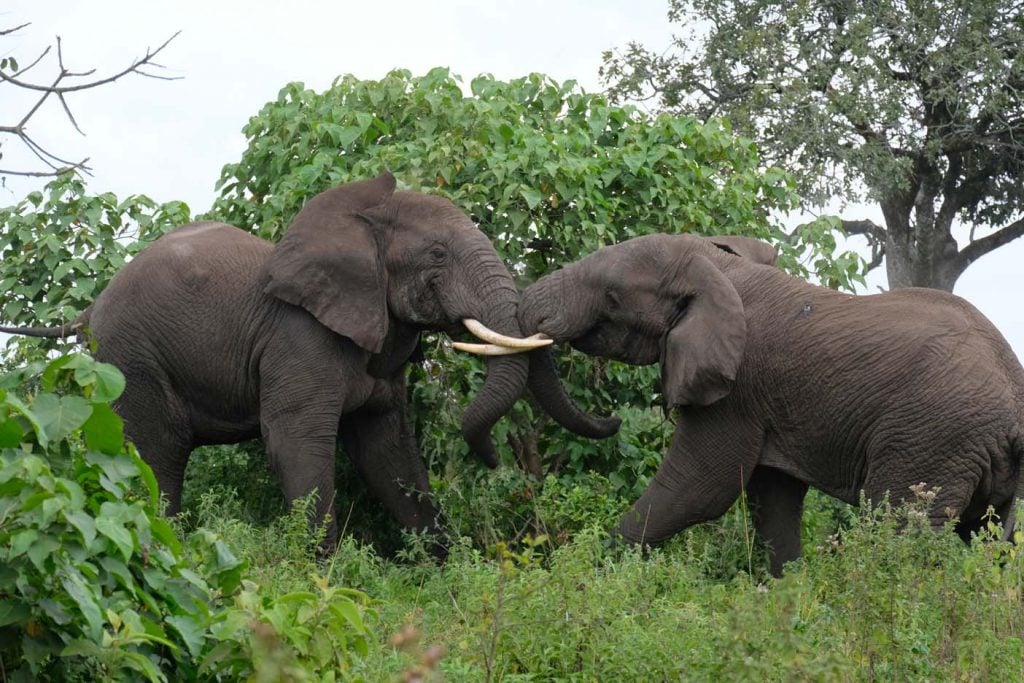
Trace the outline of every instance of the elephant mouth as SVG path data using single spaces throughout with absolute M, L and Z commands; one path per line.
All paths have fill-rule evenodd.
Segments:
M 626 330 L 614 330 L 598 325 L 570 341 L 570 345 L 575 349 L 588 355 L 599 356 L 633 365 L 648 365 L 659 361 L 660 355 L 659 340 L 636 334 Z

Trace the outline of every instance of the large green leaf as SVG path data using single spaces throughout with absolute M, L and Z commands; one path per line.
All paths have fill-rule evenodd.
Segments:
M 59 396 L 48 393 L 38 394 L 30 409 L 37 419 L 42 431 L 50 441 L 60 441 L 82 426 L 92 413 L 93 405 L 90 401 L 80 396 Z
M 91 448 L 110 455 L 115 455 L 121 452 L 124 445 L 123 423 L 119 416 L 106 404 L 97 403 L 93 405 L 92 414 L 82 426 L 87 445 Z

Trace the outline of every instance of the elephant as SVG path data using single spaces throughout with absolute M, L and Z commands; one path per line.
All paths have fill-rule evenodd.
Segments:
M 767 243 L 747 238 L 654 234 L 608 246 L 543 277 L 524 291 L 518 311 L 522 334 L 540 333 L 589 354 L 640 365 L 660 363 L 661 389 L 667 408 L 678 409 L 672 442 L 651 483 L 620 521 L 617 531 L 627 542 L 655 546 L 687 527 L 720 517 L 745 491 L 753 513 L 755 530 L 768 546 L 771 573 L 780 576 L 785 562 L 801 556 L 800 520 L 808 486 L 856 506 L 862 494 L 871 501 L 910 499 L 910 487 L 923 482 L 936 492 L 929 522 L 936 528 L 957 517 L 956 530 L 967 541 L 991 506 L 1010 532 L 1015 497 L 1024 495 L 1021 466 L 1024 455 L 1024 370 L 999 331 L 967 301 L 943 291 L 910 287 L 862 297 L 841 293 L 789 275 L 775 267 L 776 250 Z
M 426 529 L 439 541 L 433 551 L 444 556 L 442 519 L 429 497 L 428 472 L 418 450 L 407 404 L 404 365 L 417 356 L 421 331 L 434 330 L 456 334 L 469 327 L 513 354 L 489 359 L 485 384 L 465 411 L 462 432 L 471 449 L 493 468 L 497 461 L 489 430 L 522 394 L 528 381 L 564 409 L 564 392 L 553 370 L 529 370 L 529 359 L 520 353 L 552 342 L 520 339 L 517 315 L 519 290 L 491 243 L 466 214 L 445 198 L 396 189 L 395 177 L 386 172 L 374 179 L 348 183 L 318 194 L 305 204 L 277 245 L 225 224 L 205 221 L 182 226 L 155 240 L 117 273 L 106 288 L 75 321 L 57 328 L 0 328 L 6 332 L 65 338 L 83 329 L 96 344 L 96 358 L 119 367 L 126 379 L 125 391 L 114 406 L 124 420 L 126 433 L 154 472 L 171 514 L 179 511 L 184 471 L 192 449 L 201 445 L 231 443 L 261 437 L 288 502 L 317 490 L 315 521 L 322 521 L 333 508 L 335 450 L 339 434 L 345 450 L 367 485 L 399 523 L 410 529 Z M 614 430 L 618 423 L 579 416 L 569 424 L 595 435 Z M 332 515 L 326 537 L 333 544 L 338 529 Z

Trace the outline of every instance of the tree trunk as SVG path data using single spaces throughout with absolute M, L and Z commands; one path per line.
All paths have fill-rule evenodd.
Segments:
M 913 197 L 906 195 L 886 197 L 881 204 L 886 223 L 886 267 L 889 288 L 924 287 L 952 292 L 955 282 L 964 270 L 956 242 L 951 233 L 953 218 L 952 212 L 943 209 L 936 215 L 934 207 L 937 196 L 922 185 Z

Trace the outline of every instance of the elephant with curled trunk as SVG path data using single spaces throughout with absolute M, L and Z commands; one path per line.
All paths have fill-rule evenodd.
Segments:
M 210 222 L 186 225 L 156 240 L 121 270 L 79 320 L 60 328 L 1 328 L 5 331 L 40 336 L 66 336 L 81 327 L 96 341 L 96 358 L 116 365 L 127 378 L 126 389 L 116 404 L 129 436 L 154 471 L 172 514 L 179 509 L 184 470 L 191 451 L 199 445 L 232 443 L 260 436 L 288 501 L 318 491 L 317 521 L 333 508 L 335 447 L 339 431 L 346 451 L 367 484 L 395 518 L 406 527 L 440 532 L 439 512 L 428 499 L 428 472 L 418 450 L 407 405 L 404 366 L 418 351 L 421 330 L 460 332 L 466 324 L 490 341 L 521 351 L 551 342 L 521 339 L 516 313 L 519 296 L 511 275 L 487 238 L 465 214 L 444 198 L 395 190 L 395 178 L 386 173 L 373 180 L 350 183 L 319 194 L 304 205 L 277 246 L 234 227 Z M 507 355 L 490 360 L 485 384 L 464 413 L 463 435 L 473 451 L 492 467 L 498 462 L 488 432 L 527 387 L 529 363 L 526 355 Z M 560 387 L 556 378 L 534 377 L 536 387 Z M 333 544 L 337 528 L 332 518 L 326 538 Z
M 958 516 L 957 531 L 967 539 L 991 505 L 1010 530 L 1015 493 L 1019 495 L 1024 444 L 1024 371 L 999 331 L 969 303 L 948 293 L 925 289 L 902 289 L 869 296 L 852 296 L 807 283 L 774 268 L 775 250 L 763 242 L 732 237 L 706 239 L 691 235 L 651 235 L 604 248 L 539 280 L 525 291 L 518 310 L 523 334 L 539 332 L 587 353 L 637 364 L 659 363 L 665 404 L 679 409 L 673 441 L 649 487 L 622 520 L 618 530 L 630 542 L 657 544 L 690 525 L 720 517 L 746 490 L 758 531 L 770 548 L 772 573 L 780 574 L 784 562 L 799 557 L 801 505 L 809 485 L 854 505 L 863 493 L 872 501 L 906 499 L 920 481 L 937 491 L 930 517 L 934 527 Z

